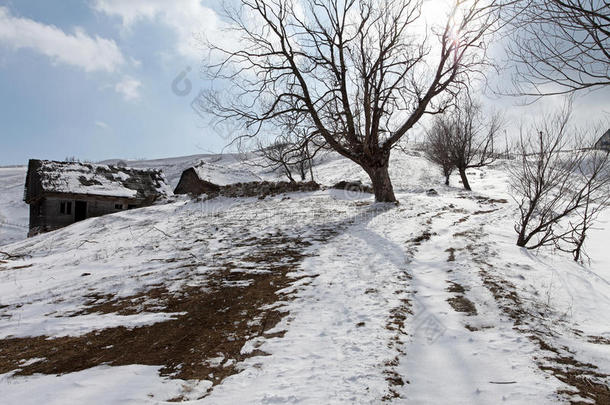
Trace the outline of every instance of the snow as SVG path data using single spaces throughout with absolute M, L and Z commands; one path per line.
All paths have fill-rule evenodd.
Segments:
M 69 318 L 70 314 L 81 309 L 91 295 L 112 293 L 120 297 L 132 295 L 153 284 L 176 275 L 177 271 L 168 270 L 163 263 L 152 261 L 158 257 L 172 257 L 176 245 L 167 239 L 162 249 L 158 244 L 160 229 L 166 225 L 157 222 L 155 227 L 146 228 L 151 225 L 149 215 L 163 217 L 178 207 L 174 204 L 131 212 L 124 212 L 85 220 L 52 233 L 31 238 L 16 245 L 7 245 L 8 250 L 29 250 L 33 257 L 13 271 L 0 271 L 0 303 L 9 306 L 5 313 L 7 317 L 0 326 L 0 337 L 48 334 L 50 336 L 78 335 L 96 329 L 120 325 L 132 327 L 161 321 L 176 315 L 172 313 L 142 313 L 130 316 L 106 315 L 82 315 Z M 140 257 L 133 257 L 134 250 L 140 251 Z
M 590 232 L 587 242 L 588 247 L 587 249 L 591 257 L 593 267 L 602 270 L 610 261 L 610 251 L 608 241 L 608 229 L 610 229 L 610 210 L 606 210 L 601 213 L 594 228 Z M 603 274 L 606 281 L 610 282 L 610 268 L 606 266 L 606 270 Z
M 218 155 L 204 154 L 199 154 L 197 155 L 185 156 L 181 157 L 147 160 L 143 159 L 139 160 L 127 160 L 113 159 L 100 162 L 101 164 L 112 165 L 116 165 L 122 162 L 132 168 L 145 169 L 152 168 L 161 169 L 163 172 L 168 182 L 172 187 L 176 186 L 183 171 L 190 167 L 194 166 L 202 160 L 214 159 Z
M 378 237 L 362 223 L 318 250 L 318 255 L 302 264 L 305 274 L 319 275 L 308 289 L 301 292 L 296 300 L 285 305 L 293 319 L 275 328 L 289 330 L 283 338 L 267 340 L 260 349 L 274 354 L 268 361 L 252 357 L 250 364 L 259 363 L 259 368 L 249 367 L 244 372 L 229 378 L 226 383 L 218 387 L 204 403 L 305 403 L 309 404 L 357 402 L 371 403 L 383 396 L 386 386 L 384 375 L 380 371 L 380 365 L 392 358 L 393 352 L 386 347 L 391 332 L 385 329 L 386 309 L 396 304 L 401 297 L 394 295 L 394 283 L 399 281 L 400 269 L 406 263 L 401 248 L 391 246 L 379 251 L 379 245 L 368 242 Z M 366 295 L 366 290 L 381 283 L 386 287 Z M 360 216 L 375 215 L 375 209 Z M 361 253 L 367 257 L 365 267 L 362 262 Z M 332 380 L 332 392 L 327 388 Z
M 28 231 L 29 217 L 29 210 L 27 205 L 23 200 L 23 194 L 27 168 L 25 167 L 0 167 L 0 246 L 12 242 L 24 239 L 27 235 Z
M 164 321 L 175 317 L 181 313 L 151 313 L 141 312 L 136 315 L 93 314 L 74 317 L 50 317 L 43 306 L 36 305 L 17 312 L 18 317 L 14 316 L 0 326 L 0 339 L 11 337 L 21 337 L 43 335 L 51 337 L 78 336 L 97 330 L 120 326 L 138 327 Z
M 249 170 L 230 168 L 212 163 L 208 163 L 202 160 L 199 164 L 194 167 L 196 173 L 200 180 L 206 181 L 221 186 L 225 186 L 238 183 L 261 181 L 261 178 Z
M 38 405 L 43 403 L 48 405 L 107 404 L 143 404 L 160 403 L 159 399 L 176 397 L 184 394 L 185 388 L 196 387 L 198 391 L 207 389 L 211 383 L 206 382 L 202 383 L 194 381 L 180 381 L 159 377 L 158 372 L 159 367 L 138 365 L 116 367 L 100 366 L 85 370 L 60 376 L 48 375 L 38 375 L 14 378 L 9 375 L 0 376 L 0 384 L 3 403 L 7 404 Z
M 539 370 L 533 360 L 538 351 L 530 341 L 513 329 L 513 324 L 503 319 L 489 292 L 477 286 L 476 273 L 466 268 L 455 277 L 448 274 L 446 246 L 456 246 L 452 235 L 460 229 L 449 226 L 464 216 L 462 210 L 476 211 L 480 208 L 473 201 L 457 198 L 454 191 L 449 198 L 432 198 L 422 194 L 400 194 L 399 198 L 418 208 L 397 208 L 380 207 L 360 215 L 360 221 L 318 251 L 316 256 L 303 263 L 304 271 L 319 275 L 309 288 L 300 292 L 296 301 L 285 304 L 292 317 L 277 327 L 288 331 L 282 339 L 269 339 L 259 347 L 273 356 L 249 359 L 244 372 L 229 378 L 201 403 L 207 404 L 236 402 L 253 404 L 262 403 L 337 404 L 346 402 L 375 403 L 388 394 L 385 371 L 394 371 L 405 379 L 397 392 L 412 403 L 445 403 L 448 397 L 452 403 L 498 403 L 525 404 L 535 402 L 545 404 L 558 403 L 554 393 L 563 386 L 559 381 L 550 379 Z M 472 283 L 481 315 L 475 322 L 495 327 L 473 333 L 464 327 L 464 316 L 452 310 L 446 300 L 451 294 L 446 291 L 449 279 Z M 407 244 L 436 212 L 449 203 L 455 205 L 457 212 L 449 214 L 429 230 L 438 239 L 413 255 L 408 254 Z M 412 301 L 408 309 L 413 311 L 409 339 L 405 334 L 395 346 L 388 345 L 396 334 L 388 328 L 388 309 L 399 309 L 409 319 L 401 302 Z M 397 368 L 387 367 L 396 356 L 401 359 Z
M 172 203 L 89 219 L 62 229 L 3 246 L 1 250 L 26 253 L 32 256 L 0 266 L 0 336 L 75 336 L 93 330 L 120 325 L 129 327 L 161 321 L 180 315 L 147 306 L 140 314 L 82 313 L 91 295 L 130 296 L 160 284 L 175 292 L 189 285 L 204 288 L 214 270 L 213 254 L 237 240 L 280 231 L 311 241 L 305 258 L 294 275 L 299 277 L 273 306 L 289 313 L 268 333 L 286 331 L 282 337 L 252 336 L 241 349 L 243 355 L 261 350 L 271 355 L 248 357 L 238 365 L 241 372 L 228 377 L 207 394 L 212 382 L 160 378 L 158 366 L 101 366 L 62 375 L 13 376 L 11 372 L 0 375 L 0 397 L 7 403 L 153 403 L 181 396 L 199 404 L 239 403 L 244 404 L 278 403 L 319 404 L 394 402 L 472 404 L 552 404 L 569 402 L 557 392 L 572 389 L 539 366 L 551 353 L 542 349 L 529 336 L 542 333 L 555 348 L 567 348 L 577 361 L 594 364 L 600 373 L 610 374 L 610 345 L 590 342 L 587 335 L 610 339 L 610 253 L 606 247 L 610 231 L 610 214 L 606 212 L 589 238 L 590 266 L 573 263 L 570 257 L 547 250 L 533 253 L 515 246 L 514 219 L 515 207 L 507 188 L 506 162 L 468 173 L 474 193 L 462 192 L 457 177 L 451 177 L 451 187 L 442 186 L 438 170 L 413 150 L 407 156 L 396 152 L 390 169 L 400 206 L 375 204 L 371 195 L 338 190 L 325 190 L 257 200 L 220 198 L 206 201 L 179 199 Z M 170 170 L 169 180 L 175 185 L 182 170 L 204 159 L 204 167 L 219 167 L 213 182 L 229 180 L 236 172 L 255 170 L 236 155 L 197 155 L 189 157 L 137 162 L 142 167 L 162 167 Z M 327 186 L 341 180 L 368 180 L 364 171 L 346 160 L 328 155 L 315 168 L 316 179 Z M 487 277 L 513 285 L 524 310 L 539 317 L 517 325 L 485 282 Z M 0 184 L 13 194 L 21 168 L 0 169 Z M 330 225 L 337 234 L 323 244 L 311 237 L 315 226 Z M 476 308 L 476 315 L 456 310 L 450 302 L 463 296 Z M 265 271 L 236 260 L 234 271 L 254 274 Z M 0 215 L 5 215 L 16 198 L 1 196 Z M 187 272 L 171 264 L 173 259 L 192 265 Z M 206 360 L 211 365 L 222 365 L 225 357 L 215 356 Z M 252 175 L 269 180 L 276 175 L 259 170 Z M 43 359 L 24 359 L 23 366 Z M 189 246 L 190 258 L 180 250 Z M 432 187 L 439 195 L 425 194 Z
M 48 174 L 42 177 L 42 188 L 49 191 L 56 192 L 110 196 L 133 198 L 137 197 L 137 191 L 124 186 L 122 181 L 131 177 L 125 173 L 120 171 L 117 173 L 109 176 L 110 167 L 103 165 L 87 165 L 93 167 L 93 171 L 83 164 L 77 162 L 63 163 L 48 161 L 42 161 L 42 170 Z M 99 174 L 96 168 L 103 170 L 103 174 Z
M 413 271 L 410 285 L 419 298 L 418 307 L 435 316 L 434 322 L 441 326 L 441 333 L 431 339 L 426 325 L 416 322 L 412 323 L 413 340 L 407 347 L 407 359 L 398 369 L 399 374 L 410 375 L 410 384 L 404 395 L 415 403 L 424 403 L 440 401 L 444 398 L 452 398 L 454 404 L 491 403 L 508 403 L 517 404 L 534 403 L 546 404 L 557 403 L 552 394 L 562 385 L 554 381 L 548 381 L 532 361 L 537 352 L 533 344 L 513 328 L 513 323 L 503 319 L 489 291 L 480 285 L 476 268 L 471 261 L 462 262 L 459 258 L 454 262 L 448 262 L 446 248 L 464 249 L 464 242 L 456 239 L 455 234 L 466 230 L 474 224 L 458 223 L 469 212 L 475 212 L 479 207 L 471 201 L 452 198 L 442 198 L 442 204 L 453 204 L 456 208 L 435 217 L 443 208 L 439 206 L 407 224 L 413 229 L 421 229 L 424 221 L 432 218 L 429 232 L 433 235 L 429 243 L 423 243 L 410 264 Z M 447 291 L 450 281 L 469 289 L 467 296 L 476 303 L 478 313 L 475 319 L 468 319 L 451 308 L 447 299 L 457 295 Z M 482 329 L 474 333 L 465 328 L 466 323 Z M 439 201 L 434 197 L 432 204 Z M 509 384 L 496 384 L 505 381 Z

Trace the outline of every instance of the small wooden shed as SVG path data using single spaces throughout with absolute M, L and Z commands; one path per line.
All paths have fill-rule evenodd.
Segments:
M 124 210 L 150 205 L 159 198 L 172 193 L 161 170 L 153 169 L 139 169 L 75 162 L 65 162 L 32 159 L 29 161 L 24 193 L 24 200 L 30 207 L 29 236 L 60 228 L 81 220 Z
M 174 191 L 174 194 L 187 194 L 196 195 L 217 193 L 221 187 L 228 186 L 233 184 L 255 182 L 261 181 L 260 177 L 248 170 L 241 168 L 232 168 L 202 161 L 200 163 L 183 171 L 179 181 Z

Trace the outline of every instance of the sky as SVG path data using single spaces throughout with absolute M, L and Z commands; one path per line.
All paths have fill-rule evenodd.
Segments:
M 209 128 L 209 118 L 198 114 L 191 106 L 191 102 L 202 88 L 211 86 L 199 74 L 202 52 L 195 38 L 195 33 L 213 37 L 219 32 L 216 13 L 204 6 L 205 0 L 167 1 L 60 0 L 54 1 L 24 0 L 0 0 L 0 165 L 23 164 L 30 158 L 61 159 L 73 156 L 82 160 L 100 160 L 108 158 L 152 158 L 220 151 L 227 141 Z M 187 73 L 183 79 L 173 83 L 182 71 Z
M 29 0 L 0 0 L 0 166 L 26 163 L 29 158 L 62 160 L 68 157 L 94 161 L 113 158 L 134 159 L 147 159 L 203 153 L 220 152 L 227 144 L 227 139 L 210 125 L 210 117 L 201 114 L 191 104 L 201 90 L 215 86 L 199 74 L 204 53 L 197 39 L 204 37 L 216 42 L 226 39 L 218 13 L 219 0 L 57 0 L 51 1 Z M 598 92 L 577 99 L 574 105 L 581 120 L 593 120 L 610 115 L 609 93 Z M 561 101 L 548 99 L 532 107 L 515 107 L 519 100 L 490 98 L 487 103 L 505 111 L 513 127 L 526 110 L 551 108 Z

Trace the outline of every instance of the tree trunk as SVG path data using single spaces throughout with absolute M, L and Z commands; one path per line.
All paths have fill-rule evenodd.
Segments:
M 284 171 L 285 174 L 288 178 L 291 183 L 295 183 L 295 181 L 288 166 L 285 162 L 280 163 L 282 164 Z
M 308 146 L 308 143 L 305 143 L 306 163 L 307 161 L 308 168 L 310 173 L 311 181 L 314 182 L 313 164 L 313 160 L 310 154 Z
M 375 167 L 365 168 L 365 171 L 368 173 L 372 183 L 375 196 L 376 202 L 397 202 L 394 193 L 388 169 L 389 163 L 387 160 L 383 165 Z
M 579 262 L 581 258 L 582 254 L 583 246 L 586 238 L 587 226 L 583 225 L 582 233 L 580 234 L 578 239 L 576 242 L 576 246 L 573 252 L 573 255 L 574 261 Z M 586 221 L 586 213 L 584 221 Z
M 525 229 L 522 229 L 519 233 L 517 242 L 517 246 L 521 247 L 525 247 L 527 242 L 525 238 Z
M 471 189 L 466 173 L 466 169 L 459 169 L 459 173 L 464 187 L 466 190 L 471 191 Z
M 448 186 L 449 186 L 450 180 L 450 175 L 445 175 L 445 185 Z

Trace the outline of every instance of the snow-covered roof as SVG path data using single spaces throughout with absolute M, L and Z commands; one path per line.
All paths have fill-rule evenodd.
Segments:
M 241 168 L 232 168 L 202 161 L 197 165 L 193 167 L 193 168 L 199 179 L 219 186 L 225 186 L 238 183 L 244 183 L 248 182 L 261 181 L 261 178 L 249 170 Z
M 26 202 L 42 193 L 61 193 L 118 197 L 134 199 L 155 199 L 160 196 L 171 194 L 171 190 L 167 184 L 162 171 L 155 169 L 137 169 L 122 167 L 76 162 L 65 162 L 42 160 L 30 160 L 26 182 Z

